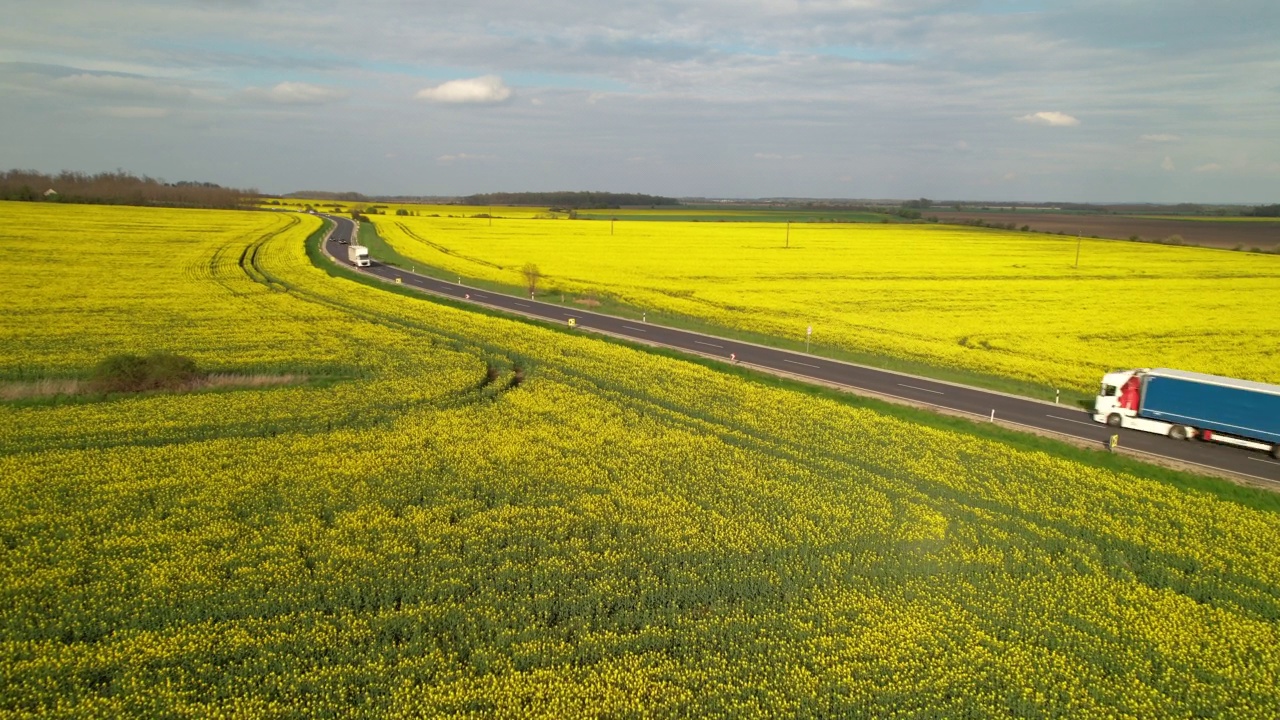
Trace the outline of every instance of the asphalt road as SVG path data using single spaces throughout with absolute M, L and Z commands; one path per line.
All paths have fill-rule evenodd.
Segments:
M 572 318 L 578 328 L 602 332 L 795 376 L 955 413 L 1058 434 L 1104 447 L 1113 430 L 1092 420 L 1090 415 L 1078 408 L 914 376 L 597 313 L 573 307 L 491 292 L 423 276 L 375 261 L 359 271 L 393 281 L 399 277 L 403 285 L 463 301 L 565 324 Z M 1280 485 L 1280 463 L 1265 454 L 1209 442 L 1182 441 L 1134 430 L 1119 430 L 1122 450 L 1188 464 L 1207 473 L 1236 475 L 1253 482 Z M 354 223 L 345 217 L 327 216 L 338 224 L 325 245 L 329 254 L 347 266 L 347 246 L 338 241 L 351 238 Z

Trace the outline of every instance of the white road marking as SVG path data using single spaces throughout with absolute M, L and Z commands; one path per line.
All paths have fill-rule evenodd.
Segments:
M 723 346 L 712 343 L 705 342 L 701 341 L 695 341 L 696 344 L 704 345 L 706 346 L 723 349 Z
M 582 316 L 575 316 L 568 313 L 564 313 L 565 317 L 572 318 L 576 320 L 580 320 Z
M 514 304 L 524 307 L 531 307 L 531 305 L 517 301 L 514 301 Z
M 646 332 L 646 330 L 639 328 L 631 326 L 623 325 L 622 327 L 626 329 L 642 333 Z
M 484 298 L 488 299 L 488 296 L 480 293 L 474 293 L 475 297 Z
M 821 369 L 820 366 L 810 364 L 797 361 L 790 360 L 784 359 L 784 362 L 803 366 L 816 369 Z
M 1274 478 L 1264 477 L 1211 465 L 1127 447 L 1127 452 L 1175 461 L 1183 464 L 1201 467 L 1205 469 L 1258 480 L 1274 485 L 1278 481 Z M 985 420 L 988 416 L 984 413 L 977 413 L 897 395 L 866 387 L 841 383 L 834 383 L 838 386 L 855 390 L 862 390 L 874 396 L 881 396 L 893 398 L 915 404 L 925 405 L 976 417 Z M 1075 439 L 1089 443 L 1096 443 L 1095 439 L 1012 421 L 1004 420 L 1004 424 L 1028 428 L 1034 430 L 1047 430 L 1057 435 Z M 1046 416 L 1090 426 L 1099 424 L 1054 416 Z M 1276 465 L 1280 463 L 1250 456 L 1250 460 Z M 784 362 L 822 369 L 817 366 L 790 360 Z M 531 307 L 527 304 L 515 301 L 518 306 Z M 938 391 L 925 390 L 929 392 L 944 394 Z M 923 388 L 912 388 L 922 390 Z
M 1052 415 L 1046 415 L 1046 417 L 1089 426 L 1099 426 L 1099 423 L 1088 422 L 1079 420 Z
M 944 395 L 945 393 L 941 391 L 934 390 L 928 389 L 906 384 L 898 383 L 899 386 L 935 394 Z

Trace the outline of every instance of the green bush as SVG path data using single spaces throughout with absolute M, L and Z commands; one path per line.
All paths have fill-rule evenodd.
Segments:
M 185 387 L 204 376 L 191 358 L 165 352 L 156 352 L 145 356 L 129 354 L 113 355 L 100 362 L 94 369 L 91 379 L 91 385 L 96 392 L 141 392 L 153 390 L 177 390 Z

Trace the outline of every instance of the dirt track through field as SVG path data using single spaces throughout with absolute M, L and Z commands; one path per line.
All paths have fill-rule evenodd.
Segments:
M 1257 247 L 1266 250 L 1280 248 L 1280 222 L 1229 220 L 1170 220 L 1123 216 L 1028 212 L 967 212 L 939 211 L 925 213 L 928 217 L 937 216 L 941 222 L 959 223 L 981 219 L 986 224 L 1003 226 L 1012 222 L 1018 229 L 1028 225 L 1032 231 L 1122 239 L 1127 239 L 1136 235 L 1144 240 L 1157 241 L 1177 235 L 1187 244 L 1230 249 L 1239 248 L 1247 250 Z

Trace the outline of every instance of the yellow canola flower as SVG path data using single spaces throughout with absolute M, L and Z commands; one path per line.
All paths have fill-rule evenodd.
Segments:
M 0 356 L 6 378 L 82 373 L 106 353 L 163 347 L 228 371 L 327 374 L 325 384 L 0 407 L 0 717 L 708 717 L 1064 717 L 1276 716 L 1280 665 L 1280 520 L 1256 495 L 1201 492 L 903 420 L 850 404 L 745 382 L 703 367 L 524 323 L 460 311 L 328 276 L 310 263 L 302 244 L 319 220 L 282 214 L 0 204 L 5 227 L 44 239 L 50 264 L 0 263 L 4 283 L 22 284 L 21 310 L 0 323 Z M 47 335 L 24 325 L 26 316 L 47 323 Z
M 1120 368 L 1168 366 L 1273 383 L 1280 382 L 1280 321 L 1272 310 L 1280 297 L 1280 258 L 1269 255 L 942 225 L 861 223 L 651 222 L 625 212 L 618 222 L 546 220 L 515 214 L 490 222 L 474 219 L 476 208 L 403 217 L 392 213 L 369 216 L 381 235 L 401 255 L 457 275 L 521 286 L 521 268 L 530 261 L 540 267 L 542 291 L 612 298 L 650 313 L 682 316 L 728 328 L 802 342 L 811 326 L 813 343 L 870 358 L 906 358 L 932 367 L 1012 378 L 1045 387 L 1092 391 L 1104 372 Z

